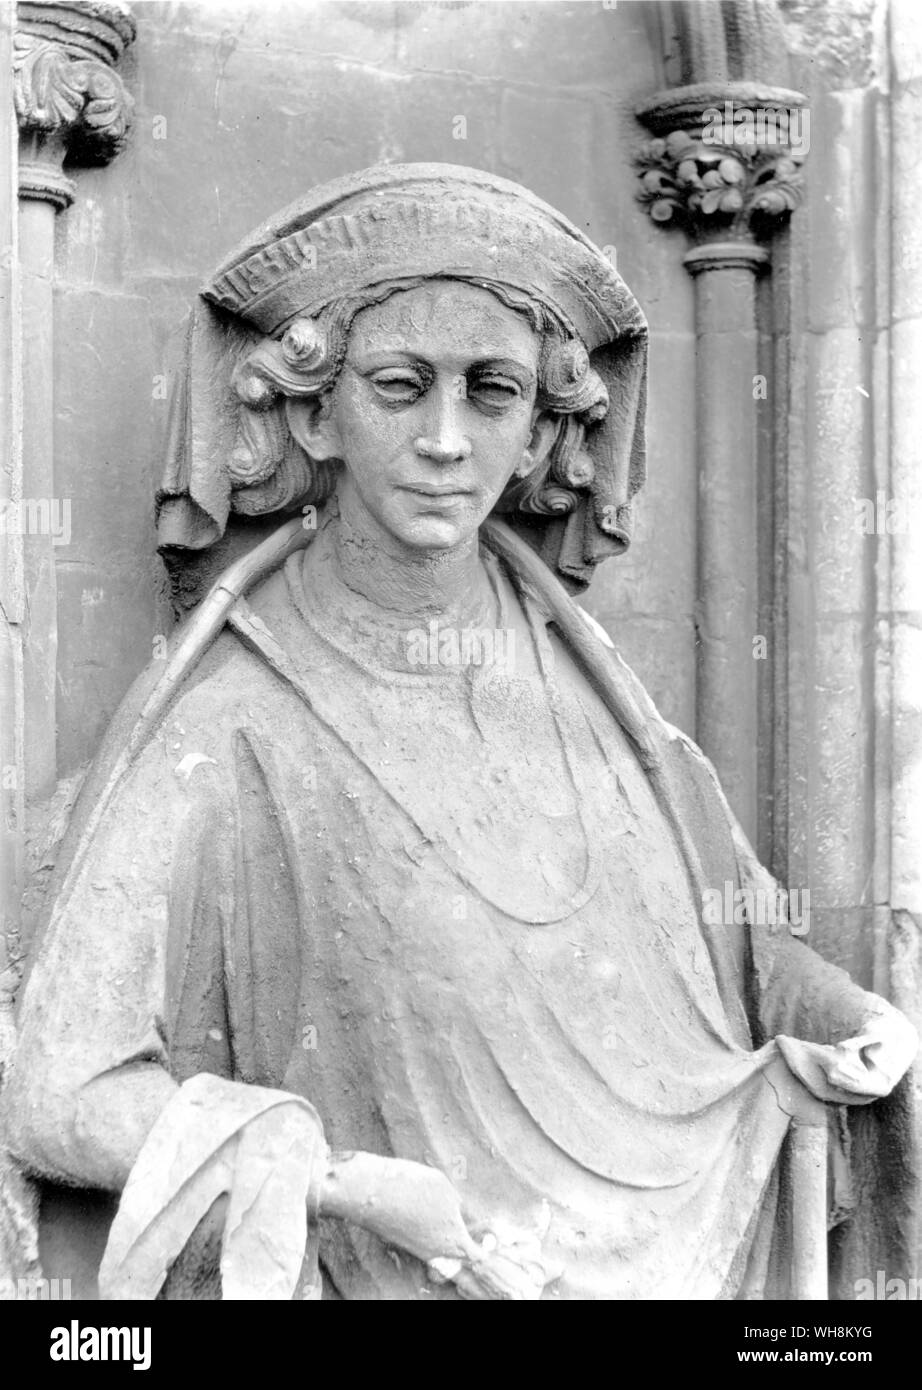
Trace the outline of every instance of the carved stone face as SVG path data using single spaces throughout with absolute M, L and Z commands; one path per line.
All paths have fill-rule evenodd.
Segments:
M 458 282 L 436 279 L 361 311 L 352 324 L 345 363 L 329 400 L 310 428 L 309 448 L 342 458 L 346 465 L 337 488 L 341 507 L 366 513 L 391 540 L 409 549 L 451 549 L 467 540 L 490 512 L 514 472 L 528 472 L 541 461 L 547 429 L 535 407 L 540 341 L 524 316 L 506 307 L 488 291 Z

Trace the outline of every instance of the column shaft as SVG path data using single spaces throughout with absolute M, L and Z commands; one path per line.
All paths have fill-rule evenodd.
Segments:
M 757 823 L 757 761 L 758 739 L 757 680 L 759 649 L 753 645 L 758 634 L 756 414 L 752 388 L 758 371 L 758 342 L 755 326 L 753 265 L 715 258 L 689 265 L 696 277 L 696 343 L 698 494 L 698 553 L 696 709 L 698 742 L 714 764 L 726 793 L 748 836 L 755 842 Z

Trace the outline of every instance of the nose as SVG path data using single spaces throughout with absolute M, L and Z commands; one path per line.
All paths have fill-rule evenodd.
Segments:
M 436 386 L 431 389 L 429 403 L 428 433 L 417 438 L 413 443 L 418 454 L 440 464 L 446 464 L 467 459 L 472 451 L 471 441 L 463 432 L 458 405 L 464 394 L 464 382 L 457 379 L 440 387 Z

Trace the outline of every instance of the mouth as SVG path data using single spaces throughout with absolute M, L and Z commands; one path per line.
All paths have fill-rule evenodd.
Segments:
M 423 485 L 404 485 L 401 490 L 432 500 L 454 500 L 472 495 L 471 490 L 460 488 L 452 484 L 440 485 L 421 484 Z
M 416 498 L 416 507 L 423 512 L 450 512 L 461 507 L 474 496 L 469 488 L 457 488 L 451 485 L 445 486 L 432 486 L 425 484 L 416 488 L 401 488 L 412 498 Z

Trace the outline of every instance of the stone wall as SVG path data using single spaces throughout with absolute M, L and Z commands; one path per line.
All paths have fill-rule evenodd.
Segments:
M 785 449 L 777 461 L 776 528 L 779 585 L 776 594 L 774 836 L 775 868 L 786 881 L 811 886 L 814 900 L 811 944 L 866 985 L 891 996 L 894 953 L 900 951 L 892 916 L 891 832 L 897 823 L 892 796 L 909 749 L 894 743 L 894 730 L 905 717 L 908 692 L 893 685 L 899 629 L 919 600 L 909 598 L 902 556 L 908 543 L 913 493 L 906 460 L 894 454 L 902 411 L 893 388 L 908 366 L 904 348 L 896 354 L 891 329 L 896 306 L 911 291 L 919 270 L 893 211 L 901 192 L 893 180 L 894 131 L 890 84 L 893 57 L 913 67 L 913 54 L 904 52 L 911 7 L 846 0 L 824 21 L 814 6 L 786 4 L 795 84 L 809 95 L 810 147 L 806 203 L 792 221 L 789 240 L 776 256 L 778 325 L 789 372 Z M 888 30 L 903 11 L 903 37 L 896 44 Z M 898 531 L 888 529 L 886 501 L 895 502 Z M 902 808 L 898 836 L 912 835 Z M 873 527 L 868 533 L 864 507 L 873 503 Z

